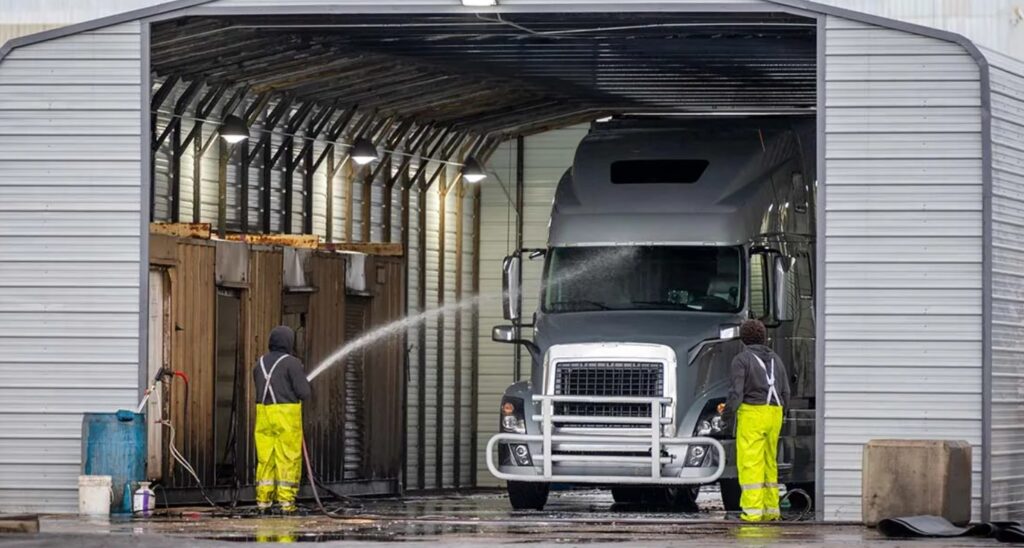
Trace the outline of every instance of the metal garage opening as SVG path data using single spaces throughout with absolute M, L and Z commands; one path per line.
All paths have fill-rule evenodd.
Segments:
M 519 152 L 524 138 L 613 117 L 623 124 L 680 125 L 707 118 L 765 120 L 760 146 L 775 155 L 773 129 L 789 120 L 805 128 L 803 142 L 780 145 L 803 150 L 807 179 L 813 179 L 819 21 L 796 11 L 738 11 L 663 13 L 533 13 L 230 15 L 184 16 L 154 23 L 150 29 L 154 167 L 151 206 L 155 222 L 208 223 L 219 237 L 248 239 L 248 235 L 317 235 L 326 246 L 399 245 L 406 258 L 405 310 L 414 313 L 480 293 L 494 245 L 481 249 L 482 193 L 515 202 L 504 186 L 523 182 L 512 173 L 486 189 L 463 180 L 459 169 L 472 159 L 496 169 L 513 147 Z M 403 487 L 409 490 L 455 488 L 490 484 L 480 451 L 492 431 L 498 386 L 481 387 L 481 334 L 488 308 L 429 319 L 406 332 Z M 791 461 L 797 452 L 802 484 L 813 482 L 814 328 L 811 318 L 801 327 L 777 336 L 801 342 L 800 423 L 805 442 L 783 449 Z M 361 448 L 374 446 L 371 431 L 345 429 L 345 460 L 368 461 Z M 238 116 L 250 129 L 250 138 L 233 146 L 216 136 L 228 116 Z M 377 150 L 377 160 L 364 166 L 352 160 L 365 141 Z M 346 418 L 365 413 L 352 393 L 345 393 Z M 354 356 L 346 367 L 345 378 L 350 386 L 360 375 Z M 811 294 L 814 259 L 807 255 L 804 287 Z M 802 211 L 813 231 L 813 194 Z M 497 366 L 511 382 L 511 354 Z M 361 307 L 357 297 L 347 299 L 347 317 Z M 563 169 L 572 164 L 571 154 L 561 158 Z M 377 466 L 373 473 L 399 473 Z

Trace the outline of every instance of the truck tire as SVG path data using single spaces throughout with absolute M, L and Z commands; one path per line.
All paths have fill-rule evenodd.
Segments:
M 510 481 L 506 484 L 510 503 L 513 509 L 518 510 L 543 510 L 546 504 L 549 492 L 549 485 L 545 483 L 525 482 Z
M 645 489 L 640 487 L 621 486 L 619 487 L 613 487 L 611 490 L 614 501 L 618 504 L 624 504 L 633 505 L 642 503 L 644 498 Z
M 741 494 L 741 490 L 738 478 L 730 479 L 719 479 L 719 485 L 721 497 L 724 508 L 727 512 L 736 512 L 741 511 L 740 500 Z
M 699 487 L 678 486 L 674 487 L 659 487 L 648 489 L 648 496 L 652 506 L 685 512 L 698 512 L 699 508 L 696 501 L 700 491 Z

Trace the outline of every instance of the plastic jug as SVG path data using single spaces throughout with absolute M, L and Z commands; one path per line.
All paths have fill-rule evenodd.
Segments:
M 149 517 L 152 513 L 155 507 L 155 493 L 150 487 L 150 482 L 139 482 L 139 488 L 134 492 L 132 508 L 133 514 L 145 517 Z

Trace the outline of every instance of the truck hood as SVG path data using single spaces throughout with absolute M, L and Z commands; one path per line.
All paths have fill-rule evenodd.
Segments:
M 649 343 L 670 346 L 676 353 L 677 363 L 686 365 L 688 351 L 704 340 L 718 337 L 720 326 L 724 324 L 738 324 L 741 320 L 739 315 L 702 312 L 658 311 L 587 311 L 581 312 L 550 314 L 538 314 L 534 336 L 535 342 L 543 355 L 551 345 L 596 342 Z

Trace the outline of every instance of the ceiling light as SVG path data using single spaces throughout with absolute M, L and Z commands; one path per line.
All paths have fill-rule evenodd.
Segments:
M 370 163 L 379 159 L 377 148 L 367 138 L 359 138 L 353 143 L 351 150 L 351 157 L 358 165 L 365 165 Z
M 497 5 L 497 0 L 461 0 L 463 6 L 470 7 L 489 7 Z
M 487 177 L 487 174 L 477 160 L 470 156 L 465 162 L 462 171 L 462 175 L 469 183 L 477 183 L 483 180 Z
M 247 124 L 240 117 L 233 115 L 228 115 L 219 128 L 220 136 L 229 143 L 234 144 L 250 138 L 250 133 Z

